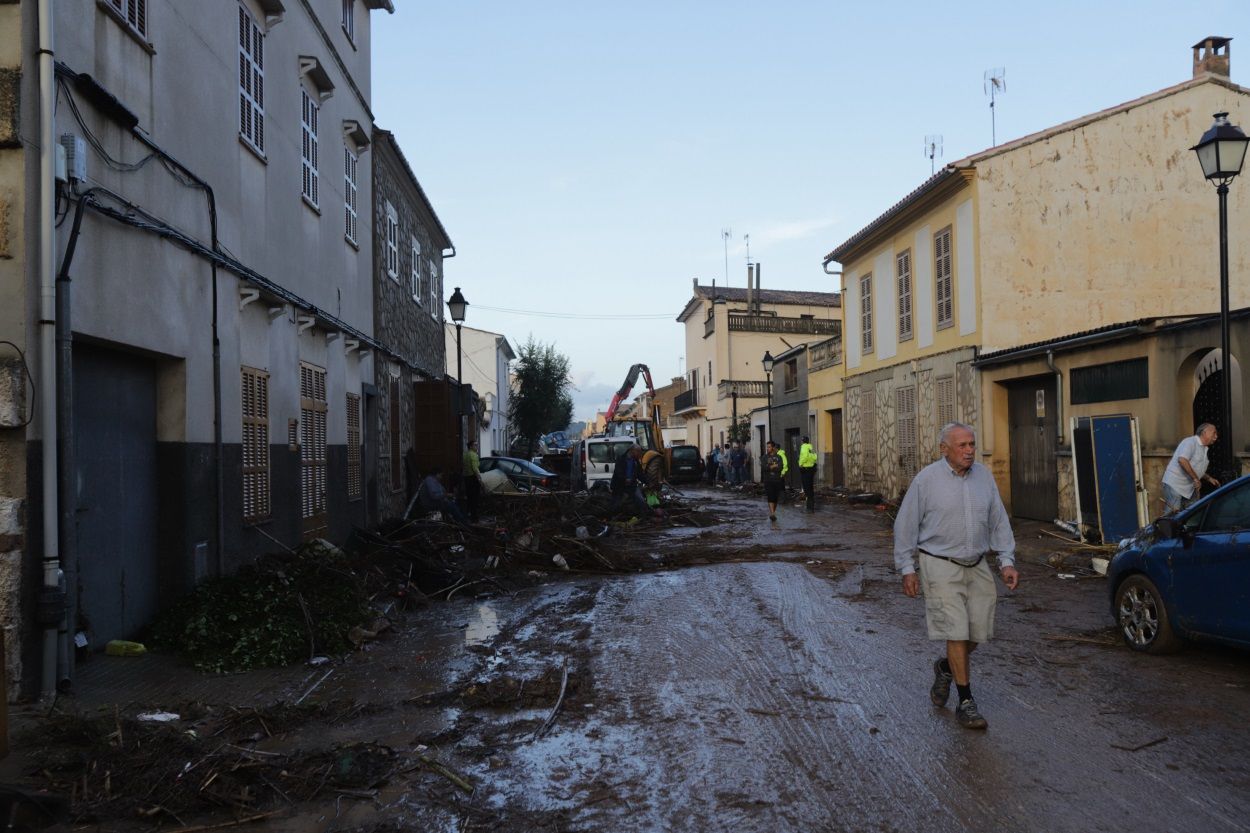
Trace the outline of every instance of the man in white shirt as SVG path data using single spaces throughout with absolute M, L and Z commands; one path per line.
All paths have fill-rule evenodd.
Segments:
M 1218 439 L 1217 427 L 1210 423 L 1204 423 L 1198 426 L 1195 435 L 1187 437 L 1178 445 L 1165 471 L 1162 481 L 1162 491 L 1165 504 L 1165 514 L 1173 514 L 1186 506 L 1196 498 L 1204 481 L 1217 488 L 1221 482 L 1206 473 L 1208 468 L 1208 447 Z

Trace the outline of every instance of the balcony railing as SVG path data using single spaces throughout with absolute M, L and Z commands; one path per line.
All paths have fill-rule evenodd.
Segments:
M 767 382 L 756 380 L 725 380 L 718 383 L 717 394 L 718 401 L 732 397 L 734 389 L 736 388 L 739 399 L 748 398 L 767 398 Z
M 810 369 L 815 370 L 834 365 L 842 364 L 842 343 L 840 337 L 835 337 L 809 346 L 808 351 Z
M 730 333 L 735 331 L 811 335 L 836 335 L 836 322 L 830 319 L 821 319 L 802 317 L 786 317 L 759 315 L 729 314 L 728 319 L 728 326 Z
M 677 394 L 674 400 L 674 413 L 679 413 L 684 410 L 698 406 L 697 389 L 693 389 Z

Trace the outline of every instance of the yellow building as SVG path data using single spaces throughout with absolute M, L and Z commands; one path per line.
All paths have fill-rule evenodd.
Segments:
M 848 484 L 896 496 L 919 468 L 936 458 L 939 426 L 955 419 L 978 427 L 980 451 L 1008 497 L 1012 479 L 1005 414 L 998 413 L 1011 395 L 1032 397 L 1036 414 L 1057 413 L 1057 390 L 1050 370 L 1038 386 L 1035 367 L 1028 378 L 1011 379 L 998 369 L 993 383 L 982 382 L 977 356 L 1146 317 L 1205 314 L 1219 309 L 1216 198 L 1190 150 L 1220 111 L 1242 125 L 1250 118 L 1247 90 L 1229 81 L 1226 39 L 1209 39 L 1195 47 L 1193 79 L 951 163 L 825 257 L 825 264 L 841 263 L 845 310 L 845 387 Z M 1250 227 L 1250 194 L 1234 186 L 1230 198 L 1231 274 L 1244 276 L 1250 256 L 1243 231 Z M 1035 452 L 1054 480 L 1061 448 Z M 1250 304 L 1250 286 L 1233 280 L 1232 306 Z
M 825 341 L 840 333 L 839 297 L 833 293 L 759 289 L 757 265 L 744 289 L 701 285 L 694 280 L 692 297 L 676 320 L 685 326 L 688 389 L 675 398 L 674 413 L 687 421 L 687 443 L 697 445 L 702 453 L 728 441 L 735 408 L 740 423 L 746 420 L 751 410 L 766 405 L 769 392 L 762 361 L 766 352 L 775 356 L 799 344 Z
M 808 365 L 807 376 L 808 408 L 815 428 L 810 434 L 814 448 L 819 457 L 818 482 L 830 486 L 844 485 L 845 479 L 843 372 L 843 349 L 842 338 L 840 335 L 809 345 L 806 355 Z

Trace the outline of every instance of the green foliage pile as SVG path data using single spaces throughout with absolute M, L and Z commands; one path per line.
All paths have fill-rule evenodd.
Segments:
M 351 648 L 348 632 L 368 619 L 368 607 L 363 587 L 351 571 L 341 550 L 319 543 L 310 543 L 291 555 L 272 555 L 232 576 L 210 580 L 162 614 L 153 627 L 152 642 L 158 646 L 177 652 L 203 671 L 223 673 L 291 664 L 317 654 L 343 653 Z

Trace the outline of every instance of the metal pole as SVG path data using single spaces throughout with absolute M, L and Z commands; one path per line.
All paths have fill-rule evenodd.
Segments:
M 735 385 L 731 391 L 733 411 L 733 417 L 731 429 L 731 441 L 736 443 L 737 439 L 738 405 L 738 393 Z
M 456 326 L 457 364 L 457 378 L 458 386 L 462 386 L 462 362 L 461 339 L 461 324 L 457 321 Z
M 771 373 L 767 381 L 767 409 L 768 431 L 767 441 L 773 440 L 773 432 L 771 412 L 771 386 L 772 382 Z
M 1225 445 L 1225 451 L 1222 462 L 1227 466 L 1224 482 L 1239 473 L 1236 458 L 1232 413 L 1232 381 L 1233 365 L 1230 348 L 1227 207 L 1228 182 L 1221 182 L 1217 188 L 1219 199 L 1220 284 L 1221 317 L 1220 324 L 1222 373 L 1221 377 L 1222 423 L 1218 428 Z

